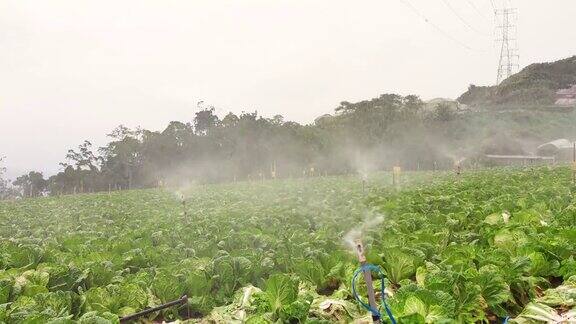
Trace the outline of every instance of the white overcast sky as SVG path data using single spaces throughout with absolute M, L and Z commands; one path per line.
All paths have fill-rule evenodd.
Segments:
M 219 113 L 257 110 L 265 116 L 284 115 L 286 119 L 308 123 L 321 114 L 332 112 L 339 102 L 369 99 L 383 93 L 417 94 L 426 99 L 437 97 L 456 97 L 471 84 L 494 84 L 497 65 L 491 0 L 389 0 L 367 1 L 301 0 L 0 0 L 0 156 L 5 155 L 10 177 L 32 170 L 42 171 L 47 175 L 57 172 L 67 150 L 88 139 L 101 146 L 106 142 L 105 134 L 119 124 L 161 131 L 171 120 L 190 121 L 200 100 L 216 106 Z M 576 0 L 515 0 L 519 10 L 518 33 L 521 67 L 533 62 L 554 60 L 576 54 Z M 418 11 L 450 36 L 446 36 L 429 24 L 403 1 L 408 1 Z M 446 1 L 460 17 L 450 10 Z M 503 0 L 493 0 L 497 5 Z

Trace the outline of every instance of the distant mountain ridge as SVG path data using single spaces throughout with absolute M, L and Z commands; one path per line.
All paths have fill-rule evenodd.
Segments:
M 470 85 L 467 91 L 458 98 L 458 102 L 468 105 L 478 107 L 533 106 L 546 106 L 554 104 L 556 97 L 556 91 L 559 89 L 567 88 L 576 83 L 576 55 L 568 58 L 553 62 L 545 63 L 536 63 L 528 66 L 505 80 L 499 86 L 482 86 Z

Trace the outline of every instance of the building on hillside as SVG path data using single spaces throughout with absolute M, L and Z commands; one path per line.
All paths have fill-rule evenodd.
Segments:
M 535 154 L 531 153 L 525 154 L 484 154 L 485 162 L 491 165 L 523 165 L 521 166 L 550 164 L 566 162 L 572 161 L 574 152 L 574 143 L 566 139 L 558 139 L 538 146 Z
M 573 85 L 569 88 L 556 90 L 556 99 L 555 104 L 556 106 L 565 107 L 576 107 L 576 85 Z
M 486 154 L 485 158 L 489 164 L 493 165 L 502 166 L 522 166 L 539 165 L 552 164 L 555 162 L 555 158 L 552 156 L 545 156 L 523 155 L 502 155 Z
M 455 100 L 444 98 L 436 98 L 425 102 L 423 107 L 424 111 L 430 112 L 434 112 L 440 105 L 448 106 L 454 112 L 459 113 L 469 111 L 469 107 L 466 105 L 459 102 Z
M 543 156 L 553 156 L 557 162 L 563 162 L 572 161 L 574 152 L 574 143 L 566 139 L 559 139 L 543 144 L 537 147 L 537 154 Z
M 332 119 L 333 121 L 333 116 L 329 114 L 324 114 L 324 115 L 317 117 L 314 121 L 315 125 L 320 126 L 328 124 Z

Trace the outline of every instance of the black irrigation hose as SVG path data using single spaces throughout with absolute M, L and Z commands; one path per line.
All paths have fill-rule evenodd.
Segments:
M 166 303 L 152 308 L 146 309 L 136 313 L 120 318 L 120 322 L 127 322 L 138 318 L 149 314 L 155 312 L 168 308 L 173 306 L 180 305 L 187 303 L 188 299 L 188 298 L 185 294 L 184 296 L 177 300 Z

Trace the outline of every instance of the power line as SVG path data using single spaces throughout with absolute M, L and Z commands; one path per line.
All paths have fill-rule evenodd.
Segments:
M 488 20 L 489 20 L 478 8 L 473 2 L 472 0 L 467 0 L 468 3 L 483 19 Z
M 443 2 L 456 17 L 466 26 L 471 30 L 481 35 L 486 36 L 491 36 L 480 31 L 475 28 L 464 19 L 452 6 L 447 0 L 442 0 Z
M 495 15 L 497 11 L 494 1 L 495 0 L 490 0 L 491 5 L 494 12 Z
M 445 37 L 449 39 L 463 47 L 468 50 L 472 51 L 476 51 L 481 52 L 478 50 L 473 48 L 462 42 L 448 33 L 446 32 L 430 20 L 407 0 L 399 0 L 402 2 L 409 8 L 417 15 L 421 17 L 424 21 L 433 27 L 436 31 L 440 33 Z

